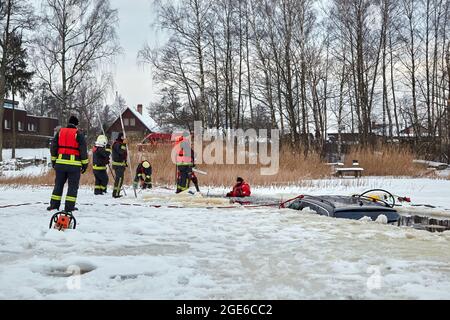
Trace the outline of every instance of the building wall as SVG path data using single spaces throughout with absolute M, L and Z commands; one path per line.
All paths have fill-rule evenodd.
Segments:
M 18 133 L 20 131 L 18 127 L 18 122 L 21 122 L 23 127 L 23 131 L 26 132 L 27 127 L 26 122 L 27 124 L 27 112 L 24 110 L 15 110 L 15 113 L 16 129 Z M 13 113 L 12 109 L 5 108 L 4 111 L 4 116 L 3 131 L 4 133 L 8 132 L 12 132 L 12 117 Z M 9 121 L 9 128 L 8 130 L 5 126 L 5 120 Z
M 17 133 L 16 138 L 16 148 L 45 148 L 49 147 L 50 139 L 53 137 L 46 136 L 27 134 Z M 12 147 L 12 132 L 4 132 L 4 138 L 3 147 L 8 149 Z
M 49 136 L 53 136 L 55 128 L 59 125 L 58 119 L 50 118 L 40 117 L 38 118 L 39 128 L 39 133 L 40 135 Z
M 58 120 L 53 118 L 41 117 L 28 115 L 26 111 L 21 109 L 15 109 L 16 135 L 16 148 L 41 148 L 48 147 L 49 140 L 54 134 L 54 130 L 58 125 Z M 4 107 L 3 133 L 3 146 L 6 148 L 12 148 L 12 122 L 13 110 L 9 106 L 12 106 L 11 101 L 6 100 L 5 105 L 9 107 Z M 8 124 L 8 127 L 5 126 L 5 120 Z

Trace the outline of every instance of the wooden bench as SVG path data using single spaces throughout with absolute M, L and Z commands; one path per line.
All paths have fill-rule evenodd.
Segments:
M 353 173 L 353 176 L 356 178 L 361 177 L 364 170 L 363 168 L 357 167 L 352 167 L 348 168 L 335 168 L 335 175 L 338 177 L 343 177 L 344 175 L 344 173 Z

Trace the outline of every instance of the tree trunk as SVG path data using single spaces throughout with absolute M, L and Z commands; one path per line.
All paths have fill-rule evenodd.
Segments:
M 7 4 L 6 13 L 6 22 L 3 36 L 2 51 L 2 58 L 0 64 L 0 161 L 2 161 L 3 142 L 4 134 L 3 136 L 4 113 L 4 102 L 6 91 L 6 76 L 8 55 L 8 51 L 10 31 L 10 24 L 12 4 L 12 0 L 8 0 Z
M 394 73 L 394 69 L 393 52 L 391 34 L 389 36 L 390 56 L 390 68 L 391 82 L 391 86 L 393 102 L 393 107 L 394 117 L 396 128 L 396 135 L 398 136 L 400 132 L 400 127 L 397 109 L 396 97 L 395 92 Z
M 14 159 L 16 158 L 16 127 L 15 108 L 15 102 L 14 87 L 12 87 L 12 111 L 12 149 L 11 158 Z
M 447 46 L 446 60 L 447 70 L 448 84 L 448 88 L 447 109 L 447 157 L 449 165 L 450 163 L 450 41 Z

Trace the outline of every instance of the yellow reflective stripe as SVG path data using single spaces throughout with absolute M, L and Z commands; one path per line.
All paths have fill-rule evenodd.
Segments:
M 112 162 L 112 165 L 119 166 L 124 166 L 127 164 L 124 162 Z
M 51 159 L 51 161 L 54 161 L 58 158 L 53 156 L 52 156 Z
M 57 161 L 56 159 L 56 164 L 64 164 L 76 166 L 80 166 L 80 167 L 82 166 L 81 161 L 76 161 L 76 160 L 74 161 L 70 160 L 58 159 Z
M 77 197 L 76 199 L 76 197 L 66 196 L 65 200 L 71 202 L 76 202 Z
M 81 163 L 84 164 L 88 164 L 89 162 L 89 160 L 87 159 L 83 160 L 81 160 Z
M 126 150 L 127 149 L 125 145 L 122 145 L 121 148 L 122 150 Z
M 64 164 L 76 166 L 81 166 L 81 161 L 76 159 L 75 155 L 70 155 L 70 159 L 63 159 L 63 154 L 59 154 L 57 160 L 56 159 L 56 164 Z
M 60 201 L 62 198 L 62 196 L 54 195 L 52 195 L 51 197 L 51 201 L 52 200 Z
M 101 166 L 93 165 L 93 170 L 105 170 L 108 168 L 105 166 Z
M 104 150 L 111 153 L 113 151 L 110 149 L 106 149 Z
M 97 185 L 96 184 L 95 189 L 106 190 L 106 187 L 105 186 Z

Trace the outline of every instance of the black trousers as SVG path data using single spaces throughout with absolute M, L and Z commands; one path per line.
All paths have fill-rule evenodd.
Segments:
M 124 175 L 126 168 L 125 166 L 113 166 L 113 168 L 115 172 L 115 180 L 113 193 L 113 197 L 116 197 L 120 196 L 120 192 L 123 184 L 124 176 Z
M 109 178 L 106 170 L 94 170 L 95 184 L 94 194 L 99 195 L 106 193 L 109 180 Z
M 151 189 L 152 187 L 152 181 L 151 177 L 149 178 L 145 178 L 139 177 L 139 180 L 141 189 Z
M 68 183 L 68 188 L 65 200 L 65 211 L 70 212 L 74 211 L 80 181 L 81 171 L 79 167 L 69 165 L 65 165 L 57 164 L 55 168 L 56 173 L 54 190 L 51 197 L 50 206 L 55 209 L 59 209 L 61 203 L 64 186 L 67 181 Z
M 184 191 L 189 189 L 190 183 L 193 178 L 192 166 L 186 165 L 179 165 L 181 166 L 177 166 L 177 193 Z

